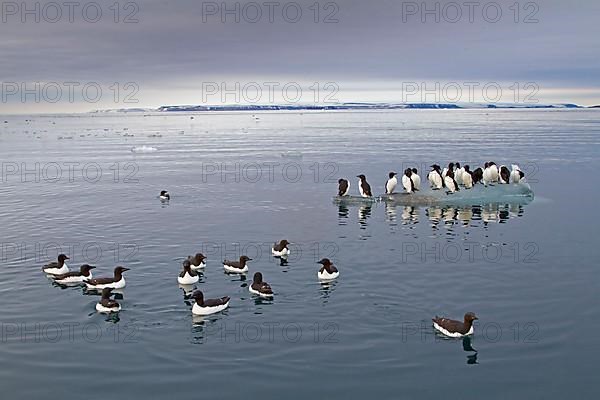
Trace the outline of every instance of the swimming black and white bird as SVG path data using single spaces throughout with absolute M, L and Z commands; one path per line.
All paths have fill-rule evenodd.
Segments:
M 170 199 L 170 193 L 169 195 L 168 191 L 162 190 L 164 191 L 161 191 L 159 196 L 160 200 L 165 201 L 171 200 Z
M 428 176 L 428 180 L 432 189 L 434 190 L 438 190 L 444 187 L 444 181 L 442 177 L 442 175 L 440 171 L 440 166 L 436 164 L 432 164 L 434 165 L 431 165 L 432 169 L 433 170 L 429 172 Z
M 501 165 L 499 171 L 499 183 L 504 184 L 506 184 L 510 183 L 510 175 L 511 173 L 505 165 Z
M 194 270 L 199 270 L 205 268 L 206 264 L 205 262 L 206 258 L 202 253 L 197 253 L 193 256 L 188 256 L 188 259 L 191 265 L 191 269 Z
M 412 170 L 408 167 L 407 170 L 406 168 L 402 177 L 402 184 L 404 189 L 406 193 L 413 193 L 415 189 L 414 187 L 414 183 L 411 178 L 412 176 Z
M 216 313 L 225 310 L 229 305 L 230 297 L 226 296 L 216 299 L 204 299 L 202 291 L 198 290 L 192 294 L 192 298 L 194 298 L 195 302 L 192 308 L 192 313 L 196 315 L 208 315 Z
M 463 171 L 462 178 L 463 184 L 466 189 L 471 189 L 473 186 L 473 181 L 472 172 L 470 171 L 470 167 L 469 165 L 465 165 Z
M 454 173 L 452 170 L 448 170 L 446 175 L 444 178 L 445 185 L 447 189 L 447 193 L 453 193 L 460 190 L 454 178 Z
M 111 288 L 105 287 L 107 288 L 102 289 L 102 296 L 100 301 L 96 305 L 96 310 L 99 312 L 106 313 L 117 312 L 121 310 L 120 304 L 115 300 L 111 299 L 112 292 Z
M 341 178 L 338 181 L 338 196 L 347 196 L 349 192 L 350 186 L 350 184 L 348 180 Z
M 520 169 L 518 165 L 512 165 L 512 169 L 510 177 L 510 182 L 513 183 L 518 183 L 524 178 L 524 174 L 522 170 Z
M 387 181 L 385 186 L 386 194 L 392 194 L 396 187 L 398 183 L 398 181 L 396 177 L 397 173 L 395 172 L 389 172 L 388 177 L 389 175 L 389 179 Z
M 416 168 L 412 168 L 411 171 L 412 171 L 411 178 L 412 182 L 413 180 L 413 186 L 415 191 L 420 191 L 421 179 Z
M 276 257 L 285 257 L 289 255 L 290 253 L 288 246 L 290 243 L 286 240 L 284 239 L 279 242 L 274 244 L 272 248 L 272 255 Z
M 118 266 L 114 270 L 114 275 L 111 279 L 110 277 L 98 278 L 89 279 L 84 281 L 88 289 L 94 289 L 98 290 L 106 288 L 119 289 L 124 288 L 126 285 L 125 279 L 122 273 L 129 270 L 129 268 Z
M 482 182 L 483 180 L 483 174 L 484 170 L 480 167 L 478 167 L 472 172 L 471 177 L 472 175 L 473 185 L 474 185 L 479 182 Z
M 339 271 L 332 263 L 328 258 L 324 258 L 317 262 L 317 263 L 322 265 L 318 272 L 318 280 L 331 280 L 336 279 L 339 275 Z
M 247 262 L 253 260 L 243 254 L 238 261 L 223 260 L 223 264 L 225 271 L 232 273 L 244 273 L 248 271 L 248 267 Z
M 256 272 L 253 277 L 253 283 L 249 287 L 249 291 L 254 294 L 267 298 L 273 297 L 273 292 L 269 284 L 263 281 L 262 273 Z
M 479 319 L 473 312 L 469 312 L 464 315 L 464 322 L 439 317 L 437 316 L 432 319 L 434 328 L 443 334 L 450 337 L 461 337 L 473 334 L 473 321 Z
M 53 275 L 52 277 L 56 283 L 62 284 L 64 285 L 72 283 L 81 283 L 88 279 L 91 279 L 92 277 L 91 269 L 95 269 L 95 266 L 91 266 L 87 264 L 81 266 L 79 271 L 73 271 L 58 275 Z
M 64 254 L 59 254 L 56 262 L 51 262 L 43 266 L 42 270 L 47 274 L 52 275 L 59 275 L 64 274 L 69 272 L 69 269 L 65 261 L 70 258 Z
M 371 188 L 366 179 L 365 175 L 362 174 L 357 176 L 359 179 L 358 185 L 359 187 L 359 191 L 361 196 L 367 198 L 372 196 Z
M 184 285 L 191 285 L 198 282 L 199 278 L 198 273 L 192 270 L 190 260 L 184 260 L 183 263 L 183 270 L 179 274 L 177 279 L 179 284 Z

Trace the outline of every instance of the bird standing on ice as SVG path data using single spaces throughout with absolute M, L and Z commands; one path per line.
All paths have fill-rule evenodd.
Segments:
M 465 170 L 463 166 L 462 168 L 459 162 L 456 162 L 455 165 L 455 180 L 459 186 L 463 184 L 463 175 Z
M 471 189 L 473 186 L 473 181 L 472 174 L 470 170 L 470 166 L 465 164 L 462 176 L 462 178 L 463 184 L 466 189 Z
M 524 174 L 518 165 L 512 165 L 512 169 L 510 177 L 510 181 L 513 183 L 518 183 L 524 178 Z
M 398 183 L 396 176 L 398 174 L 394 172 L 389 172 L 389 178 L 386 183 L 385 187 L 386 191 L 386 194 L 393 194 L 394 191 Z
M 366 179 L 365 175 L 362 174 L 357 176 L 359 179 L 358 185 L 359 187 L 359 191 L 362 197 L 367 198 L 372 197 L 372 195 L 371 188 Z
M 411 176 L 411 180 L 413 181 L 414 190 L 417 191 L 421 190 L 420 189 L 421 179 L 416 168 L 412 168 L 411 170 L 412 172 Z
M 406 168 L 402 177 L 402 183 L 403 187 L 407 194 L 408 193 L 413 193 L 415 188 L 414 187 L 414 183 L 411 178 L 412 174 L 412 170 L 409 168 Z
M 432 164 L 434 165 L 431 165 L 432 169 L 433 170 L 429 172 L 428 176 L 428 180 L 430 183 L 432 189 L 434 190 L 438 190 L 444 187 L 444 183 L 440 170 L 440 166 L 436 164 Z
M 452 170 L 448 170 L 446 175 L 444 179 L 445 184 L 448 190 L 447 193 L 453 193 L 459 190 L 458 186 L 454 178 L 454 173 Z
M 342 178 L 338 180 L 338 196 L 347 196 L 349 192 L 350 184 L 348 180 Z
M 501 165 L 499 171 L 499 183 L 504 184 L 508 184 L 510 181 L 510 172 L 506 166 L 505 165 Z

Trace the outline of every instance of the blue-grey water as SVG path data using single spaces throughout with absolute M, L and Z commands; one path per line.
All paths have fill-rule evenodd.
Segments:
M 0 119 L 0 161 L 2 165 L 0 220 L 2 224 L 0 284 L 0 385 L 6 398 L 34 399 L 50 394 L 61 399 L 140 398 L 248 398 L 275 399 L 395 397 L 400 398 L 538 399 L 595 398 L 600 392 L 596 383 L 600 324 L 598 259 L 600 254 L 596 220 L 600 158 L 600 114 L 593 110 L 401 110 L 397 111 L 276 113 L 110 114 L 47 116 L 5 116 Z M 461 161 L 477 166 L 488 160 L 522 166 L 536 195 L 531 204 L 480 204 L 467 207 L 338 206 L 332 202 L 339 177 L 350 178 L 352 193 L 357 194 L 356 174 L 365 173 L 376 193 L 381 193 L 388 172 L 416 164 L 425 182 L 424 168 L 433 162 Z M 110 275 L 116 265 L 127 265 L 127 286 L 119 297 L 123 310 L 115 316 L 95 313 L 96 296 L 78 287 L 60 288 L 46 278 L 39 268 L 61 252 L 68 254 L 71 268 L 87 263 L 97 266 L 96 275 Z M 183 258 L 200 250 L 209 257 L 198 287 L 209 297 L 230 295 L 230 309 L 202 320 L 191 316 L 191 304 L 175 280 Z M 437 314 L 460 319 L 467 310 L 479 314 L 471 343 L 439 338 L 432 330 L 429 319 Z M 221 259 L 239 257 L 242 252 L 253 258 L 247 280 L 223 274 Z M 247 292 L 254 271 L 261 271 L 276 293 L 273 301 L 258 300 Z M 330 257 L 341 270 L 340 279 L 327 287 L 317 283 L 317 260 Z M 294 243 L 287 266 L 270 256 L 269 244 L 284 237 Z M 172 193 L 168 205 L 156 198 L 162 188 Z M 154 147 L 157 151 L 131 152 L 142 146 Z

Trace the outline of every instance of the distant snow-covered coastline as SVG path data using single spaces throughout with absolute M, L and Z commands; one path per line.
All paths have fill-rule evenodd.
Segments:
M 587 107 L 571 103 L 541 104 L 506 103 L 394 103 L 356 103 L 319 104 L 282 104 L 260 105 L 253 104 L 249 105 L 240 104 L 222 105 L 167 105 L 156 108 L 141 108 L 102 110 L 91 111 L 95 113 L 151 112 L 198 112 L 221 111 L 317 111 L 340 110 L 386 110 L 409 109 L 570 109 L 597 108 L 600 106 L 591 106 Z

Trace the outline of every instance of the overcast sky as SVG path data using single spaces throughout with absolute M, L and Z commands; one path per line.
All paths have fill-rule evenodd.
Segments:
M 230 1 L 206 2 L 195 0 L 144 0 L 118 2 L 118 16 L 112 1 L 78 1 L 75 6 L 61 0 L 34 2 L 3 2 L 0 26 L 0 77 L 2 84 L 1 112 L 87 111 L 96 108 L 155 107 L 168 104 L 216 104 L 240 102 L 272 103 L 298 100 L 296 94 L 282 90 L 302 88 L 300 102 L 314 102 L 317 87 L 320 101 L 499 101 L 494 91 L 502 87 L 501 102 L 573 102 L 586 105 L 600 104 L 600 2 L 596 0 L 488 1 L 428 1 L 360 0 Z M 222 82 L 231 90 L 224 98 Z

